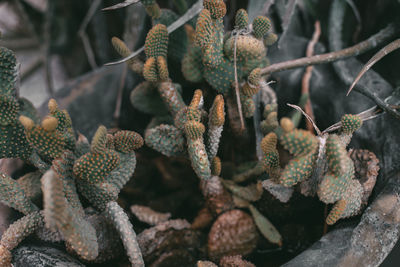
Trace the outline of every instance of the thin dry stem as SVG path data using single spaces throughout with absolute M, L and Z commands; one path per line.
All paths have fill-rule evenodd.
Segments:
M 269 66 L 262 69 L 261 74 L 266 75 L 277 72 L 291 69 L 295 68 L 327 63 L 359 55 L 378 46 L 392 36 L 397 31 L 394 24 L 389 24 L 387 27 L 377 33 L 366 40 L 348 48 L 333 52 L 317 55 L 310 57 L 305 57 L 273 64 Z
M 312 120 L 315 120 L 313 112 L 310 98 L 309 93 L 310 81 L 312 74 L 313 67 L 312 65 L 307 67 L 302 79 L 302 95 L 307 94 L 308 94 L 308 98 L 306 103 L 304 107 L 305 112 L 309 115 Z M 321 31 L 320 22 L 316 20 L 314 27 L 315 27 L 313 35 L 311 40 L 308 44 L 306 52 L 306 56 L 309 57 L 313 56 L 315 46 L 318 41 Z M 306 127 L 310 132 L 314 132 L 314 129 L 312 124 L 308 119 L 306 122 Z

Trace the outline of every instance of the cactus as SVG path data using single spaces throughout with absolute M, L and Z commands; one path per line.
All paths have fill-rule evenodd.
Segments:
M 279 125 L 277 122 L 277 105 L 266 105 L 264 112 L 265 119 L 261 124 L 262 130 L 266 135 L 261 142 L 261 148 L 264 154 L 262 161 L 264 169 L 270 176 L 271 181 L 267 182 L 267 180 L 263 182 L 264 188 L 284 202 L 288 201 L 287 196 L 291 197 L 291 192 L 282 195 L 284 191 L 280 188 L 277 192 L 278 187 L 277 183 L 286 187 L 291 187 L 301 182 L 309 180 L 316 168 L 322 168 L 317 165 L 317 158 L 321 158 L 318 164 L 324 165 L 326 161 L 327 169 L 322 175 L 321 181 L 311 182 L 318 184 L 317 193 L 320 200 L 326 203 L 335 203 L 326 220 L 327 224 L 334 224 L 337 220 L 357 214 L 361 207 L 363 193 L 363 189 L 359 182 L 354 179 L 354 165 L 346 150 L 346 146 L 350 141 L 353 133 L 361 126 L 362 122 L 358 116 L 349 114 L 343 116 L 341 122 L 340 135 L 330 134 L 325 137 L 317 137 L 307 131 L 295 128 L 294 123 L 288 118 L 282 118 Z M 277 149 L 277 140 L 293 157 L 282 170 L 279 164 L 279 153 Z M 323 155 L 321 155 L 320 140 L 324 140 Z
M 266 48 L 262 39 L 263 35 L 268 36 L 270 28 L 269 20 L 265 17 L 257 17 L 253 23 L 257 25 L 254 29 L 254 34 L 239 34 L 224 38 L 222 19 L 226 12 L 226 7 L 224 1 L 204 1 L 204 8 L 199 15 L 196 25 L 196 29 L 194 35 L 182 62 L 182 71 L 186 79 L 192 82 L 199 82 L 204 78 L 215 90 L 224 95 L 229 95 L 234 81 L 234 54 L 236 51 L 237 65 L 237 73 L 239 81 L 247 77 L 248 80 L 241 89 L 241 99 L 246 117 L 250 117 L 254 114 L 255 107 L 251 97 L 259 90 L 260 74 L 260 68 L 266 64 Z M 235 19 L 235 26 L 243 32 L 248 25 L 248 16 L 246 10 L 240 9 L 237 13 Z
M 115 202 L 112 201 L 108 202 L 104 213 L 108 216 L 115 226 L 120 235 L 122 241 L 132 266 L 136 266 L 140 267 L 145 266 L 144 263 L 139 246 L 136 239 L 136 235 L 130 222 L 129 221 L 128 217 L 120 206 Z
M 135 150 L 141 147 L 144 141 L 138 133 L 131 131 L 118 131 L 110 135 L 104 126 L 100 126 L 91 143 L 82 135 L 76 140 L 68 112 L 59 108 L 55 100 L 51 99 L 48 104 L 49 113 L 40 123 L 35 109 L 29 101 L 17 97 L 15 82 L 17 78 L 15 55 L 9 50 L 0 47 L 0 100 L 1 104 L 0 111 L 0 157 L 17 157 L 33 165 L 38 169 L 15 180 L 0 172 L 0 201 L 26 215 L 12 224 L 4 233 L 0 241 L 0 266 L 11 266 L 12 250 L 28 235 L 35 233 L 46 241 L 65 241 L 68 248 L 74 251 L 82 258 L 89 261 L 100 261 L 96 231 L 86 217 L 81 200 L 82 196 L 99 212 L 107 211 L 109 216 L 118 230 L 125 245 L 132 264 L 137 264 L 141 258 L 140 250 L 127 243 L 132 243 L 136 237 L 132 233 L 132 227 L 114 202 L 118 197 L 119 192 L 133 174 L 136 166 Z M 31 201 L 43 195 L 43 211 Z M 161 52 L 154 47 L 148 53 L 153 56 Z

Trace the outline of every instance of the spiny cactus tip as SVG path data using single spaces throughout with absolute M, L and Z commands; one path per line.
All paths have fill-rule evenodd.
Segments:
M 184 129 L 187 136 L 189 138 L 194 140 L 200 138 L 204 134 L 205 130 L 205 126 L 200 122 L 194 121 L 195 120 L 190 120 L 185 124 L 185 128 Z
M 47 118 L 44 118 L 41 124 L 44 130 L 49 131 L 53 131 L 57 128 L 58 124 L 58 122 L 57 118 L 49 116 L 45 117 Z
M 55 99 L 50 99 L 48 103 L 48 108 L 50 112 L 50 113 L 54 113 L 57 110 L 58 106 L 58 105 Z
M 262 139 L 261 144 L 262 151 L 266 154 L 268 153 L 276 150 L 277 140 L 277 135 L 273 132 L 272 132 L 268 134 Z
M 284 117 L 280 120 L 280 124 L 282 128 L 286 133 L 290 132 L 294 130 L 294 125 L 291 119 L 287 118 L 288 117 Z
M 19 118 L 20 123 L 23 125 L 26 130 L 29 130 L 33 128 L 34 126 L 34 121 L 31 119 L 25 116 L 21 115 Z

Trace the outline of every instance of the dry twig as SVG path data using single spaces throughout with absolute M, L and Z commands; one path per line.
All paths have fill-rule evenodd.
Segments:
M 114 10 L 117 9 L 123 8 L 128 6 L 139 2 L 139 0 L 125 0 L 125 1 L 111 6 L 109 7 L 103 8 L 102 11 Z
M 347 96 L 350 93 L 356 84 L 364 74 L 365 73 L 377 62 L 388 54 L 400 48 L 400 39 L 398 39 L 394 41 L 387 45 L 376 53 L 364 66 L 355 79 L 351 85 L 349 91 L 348 89 Z
M 312 74 L 313 66 L 306 66 L 306 70 L 303 76 L 302 81 L 302 95 L 307 94 L 308 98 L 304 107 L 305 112 L 314 120 L 314 116 L 313 112 L 310 98 L 309 93 L 310 81 Z M 315 44 L 318 42 L 319 37 L 321 33 L 320 22 L 316 20 L 315 25 L 315 29 L 312 38 L 307 47 L 306 54 L 307 57 L 311 57 L 313 55 L 314 51 Z M 312 133 L 314 129 L 311 122 L 307 120 L 306 123 L 307 131 L 308 129 Z
M 92 48 L 87 34 L 86 33 L 86 29 L 90 21 L 93 17 L 94 15 L 101 3 L 101 0 L 95 0 L 91 5 L 79 29 L 78 33 L 83 43 L 84 47 L 89 63 L 93 69 L 97 68 L 98 66 L 95 60 L 95 56 Z
M 327 63 L 359 55 L 378 46 L 391 37 L 398 31 L 393 23 L 388 25 L 388 26 L 376 34 L 372 36 L 366 40 L 348 48 L 333 52 L 317 55 L 310 57 L 305 57 L 273 64 L 269 66 L 262 69 L 261 74 L 266 75 L 277 72 L 291 69 L 295 68 Z

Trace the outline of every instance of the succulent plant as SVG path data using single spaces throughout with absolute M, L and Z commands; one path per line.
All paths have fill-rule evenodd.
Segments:
M 242 104 L 244 113 L 246 117 L 250 117 L 254 114 L 255 107 L 252 97 L 259 89 L 259 83 L 261 79 L 260 68 L 267 65 L 266 52 L 266 46 L 264 45 L 263 38 L 271 35 L 269 19 L 263 16 L 257 17 L 253 23 L 253 33 L 246 32 L 248 25 L 248 16 L 246 11 L 242 9 L 238 10 L 235 19 L 235 27 L 237 28 L 232 34 L 224 33 L 222 20 L 226 12 L 226 8 L 225 3 L 221 0 L 216 1 L 204 1 L 204 8 L 199 15 L 193 37 L 188 40 L 192 40 L 182 62 L 182 71 L 186 79 L 192 82 L 199 82 L 205 79 L 215 90 L 224 95 L 229 95 L 235 81 L 235 57 L 238 79 L 240 84 L 246 78 L 240 90 Z
M 15 80 L 17 79 L 16 62 L 14 54 L 6 48 L 0 48 L 1 104 L 1 158 L 13 157 L 22 159 L 27 163 L 35 166 L 38 170 L 27 174 L 17 180 L 13 179 L 6 174 L 0 172 L 0 201 L 26 215 L 10 225 L 0 240 L 0 266 L 11 266 L 11 251 L 27 236 L 34 233 L 46 240 L 58 240 L 61 236 L 68 248 L 87 261 L 99 261 L 103 256 L 99 254 L 99 247 L 96 230 L 88 220 L 80 200 L 83 196 L 99 213 L 104 213 L 117 230 L 133 266 L 144 266 L 143 261 L 133 228 L 124 212 L 116 202 L 119 192 L 134 172 L 136 164 L 135 150 L 142 146 L 144 142 L 140 135 L 132 131 L 119 131 L 111 135 L 103 125 L 99 127 L 90 145 L 82 135 L 76 140 L 69 115 L 66 110 L 60 110 L 55 100 L 51 99 L 48 104 L 49 114 L 39 123 L 36 111 L 28 101 L 17 97 Z M 43 195 L 43 209 L 35 205 L 32 201 Z
M 275 183 L 285 187 L 290 187 L 303 182 L 307 183 L 310 178 L 312 183 L 317 185 L 316 191 L 320 200 L 328 204 L 335 203 L 331 211 L 326 220 L 327 224 L 334 224 L 338 219 L 349 217 L 358 213 L 361 207 L 361 199 L 363 195 L 363 188 L 359 182 L 354 177 L 354 165 L 346 149 L 347 144 L 349 143 L 353 134 L 363 124 L 359 116 L 348 114 L 343 116 L 341 122 L 340 135 L 332 134 L 325 134 L 321 136 L 315 136 L 308 131 L 295 128 L 293 122 L 288 118 L 282 118 L 279 124 L 277 121 L 277 105 L 266 105 L 264 113 L 265 120 L 261 124 L 264 133 L 266 134 L 261 143 L 261 147 L 263 152 L 263 158 L 262 162 L 265 170 L 269 175 L 271 180 L 268 184 Z M 279 153 L 277 149 L 278 140 L 282 147 L 286 150 L 293 156 L 282 170 L 279 161 Z M 327 170 L 323 173 L 317 173 L 316 168 L 326 169 L 316 165 L 327 165 Z M 271 186 L 264 186 L 273 194 Z

